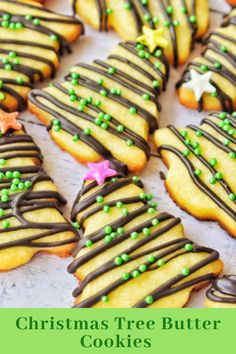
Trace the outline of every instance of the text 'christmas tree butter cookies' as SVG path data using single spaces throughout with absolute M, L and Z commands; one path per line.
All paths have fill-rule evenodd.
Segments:
M 160 48 L 153 52 L 152 43 L 152 35 L 146 46 L 138 42 L 123 42 L 111 50 L 107 60 L 95 60 L 92 64 L 78 63 L 67 77 L 65 82 L 61 84 L 55 84 L 43 90 L 32 90 L 29 95 L 29 108 L 48 128 L 52 137 L 62 149 L 66 150 L 82 163 L 95 162 L 101 159 L 109 159 L 116 168 L 123 169 L 127 166 L 130 171 L 138 171 L 142 169 L 150 156 L 150 149 L 148 143 L 148 135 L 158 127 L 160 105 L 158 101 L 158 96 L 165 87 L 169 72 L 168 63 Z
M 49 10 L 36 3 L 30 1 L 0 0 L 0 108 L 6 111 L 24 110 L 26 103 L 27 95 L 35 82 L 44 80 L 49 77 L 53 78 L 56 70 L 59 66 L 60 56 L 66 51 L 70 51 L 70 47 L 69 43 L 75 40 L 83 31 L 83 27 L 81 23 L 71 16 L 60 15 Z
M 154 29 L 161 31 L 167 43 L 165 51 L 170 63 L 176 66 L 187 61 L 195 39 L 202 38 L 206 32 L 208 27 L 209 17 L 208 0 L 186 0 L 182 1 L 176 0 L 169 1 L 163 0 L 86 0 L 72 0 L 74 12 L 80 15 L 85 21 L 98 30 L 103 31 L 108 31 L 111 27 L 125 40 L 134 40 L 142 31 L 143 26 L 153 30 Z
M 138 177 L 126 177 L 111 169 L 107 160 L 101 163 L 89 165 L 90 169 L 85 178 L 85 182 L 75 202 L 72 212 L 72 220 L 77 223 L 81 238 L 74 252 L 75 259 L 68 268 L 69 272 L 74 274 L 80 281 L 78 288 L 73 292 L 76 299 L 76 307 L 117 308 L 142 307 L 183 307 L 187 302 L 192 291 L 200 288 L 213 279 L 222 269 L 222 263 L 217 252 L 211 249 L 198 246 L 184 236 L 183 226 L 180 219 L 166 213 L 161 213 L 156 210 L 157 204 L 152 200 L 152 196 L 144 192 L 142 183 Z
M 17 121 L 18 113 L 7 113 L 0 110 L 0 127 L 1 131 L 0 144 L 0 271 L 4 271 L 12 269 L 28 262 L 38 251 L 43 251 L 61 256 L 65 256 L 69 255 L 76 241 L 76 233 L 69 223 L 65 220 L 61 213 L 61 208 L 66 202 L 57 190 L 52 180 L 46 173 L 42 167 L 42 156 L 40 150 L 35 144 L 31 136 L 26 133 L 23 126 Z
M 190 108 L 194 109 L 210 111 L 222 110 L 230 112 L 236 109 L 236 27 L 236 9 L 233 9 L 224 20 L 222 26 L 216 29 L 205 39 L 206 47 L 201 55 L 189 63 L 181 79 L 177 84 L 179 98 L 182 104 Z
M 206 303 L 206 307 L 211 308 L 236 308 L 236 275 L 230 275 L 226 276 L 223 276 L 223 278 L 216 278 L 211 287 L 207 292 L 206 297 L 207 295 Z
M 178 129 L 171 125 L 165 128 L 155 132 L 155 142 L 163 160 L 169 168 L 165 184 L 171 196 L 178 205 L 196 217 L 203 220 L 212 220 L 216 221 L 234 237 L 236 237 L 236 180 L 235 176 L 236 172 L 236 113 L 230 115 L 224 112 L 219 113 L 213 113 L 203 120 L 200 126 L 190 125 L 183 129 Z

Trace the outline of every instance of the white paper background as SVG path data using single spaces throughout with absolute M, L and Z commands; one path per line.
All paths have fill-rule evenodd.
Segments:
M 73 305 L 72 291 L 76 286 L 76 279 L 67 273 L 66 269 L 72 258 L 60 259 L 56 257 L 38 253 L 29 264 L 10 272 L 0 274 L 0 307 L 69 307 Z M 225 273 L 236 273 L 236 241 L 228 236 L 216 223 L 198 221 L 178 208 L 165 191 L 163 183 L 160 179 L 159 172 L 166 170 L 160 159 L 152 158 L 141 175 L 147 190 L 155 195 L 159 204 L 159 209 L 170 212 L 176 216 L 180 216 L 185 227 L 186 235 L 202 245 L 213 247 L 219 251 L 225 264 Z M 86 168 L 78 163 L 68 154 L 62 151 L 51 141 L 45 128 L 31 114 L 27 112 L 22 114 L 27 130 L 34 138 L 41 148 L 45 159 L 44 165 L 47 171 L 54 179 L 56 184 L 68 202 L 65 212 L 68 218 L 70 209 L 78 191 L 79 191 Z M 73 54 L 62 59 L 61 68 L 57 75 L 57 80 L 61 80 L 75 62 L 82 61 L 89 62 L 96 58 L 101 58 L 105 59 L 109 49 L 116 45 L 120 40 L 116 34 L 111 32 L 108 34 L 98 33 L 86 27 L 86 35 L 73 46 Z M 204 115 L 197 112 L 188 110 L 180 105 L 176 96 L 175 85 L 180 75 L 182 68 L 177 71 L 172 69 L 167 91 L 160 98 L 163 108 L 161 115 L 161 127 L 171 123 L 180 126 L 184 126 L 191 123 L 198 124 Z M 48 5 L 51 9 L 70 14 L 71 10 L 67 0 L 48 0 Z M 203 307 L 205 289 L 192 295 L 187 307 Z M 211 2 L 211 9 L 227 12 L 229 8 L 224 0 L 215 0 Z M 221 23 L 221 15 L 211 11 L 211 28 Z M 201 49 L 199 43 L 191 56 L 195 56 Z

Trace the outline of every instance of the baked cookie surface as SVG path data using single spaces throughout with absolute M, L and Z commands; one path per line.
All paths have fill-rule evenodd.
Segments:
M 56 84 L 42 90 L 32 90 L 29 95 L 29 108 L 48 128 L 52 137 L 61 148 L 69 152 L 82 163 L 95 162 L 101 159 L 109 159 L 117 169 L 126 170 L 126 165 L 130 171 L 138 171 L 142 169 L 150 156 L 150 148 L 148 142 L 148 135 L 158 127 L 160 105 L 157 98 L 160 92 L 165 89 L 169 71 L 168 63 L 161 48 L 152 53 L 149 48 L 141 43 L 129 41 L 121 43 L 112 49 L 106 61 L 96 60 L 91 64 L 78 63 L 67 77 L 65 82 L 61 84 Z
M 171 125 L 166 128 L 156 131 L 155 136 L 155 142 L 158 149 L 164 162 L 169 168 L 165 182 L 166 187 L 170 195 L 179 206 L 197 218 L 203 220 L 212 220 L 216 221 L 234 237 L 236 237 L 236 181 L 235 177 L 236 169 L 236 141 L 235 137 L 236 121 L 236 114 L 229 115 L 225 112 L 213 113 L 203 120 L 200 126 L 190 125 L 183 129 L 178 129 Z
M 165 51 L 170 63 L 176 66 L 187 61 L 195 39 L 202 38 L 207 31 L 209 20 L 208 0 L 186 0 L 182 1 L 178 0 L 118 0 L 71 0 L 75 14 L 79 14 L 84 21 L 96 29 L 102 31 L 107 31 L 112 28 L 125 40 L 135 40 L 138 35 L 142 32 L 142 27 L 147 26 L 152 29 L 163 29 L 165 39 L 169 42 Z
M 0 0 L 0 19 L 1 23 L 0 32 L 0 108 L 9 111 L 23 110 L 26 106 L 27 95 L 35 82 L 42 81 L 49 77 L 53 78 L 60 63 L 60 57 L 65 51 L 70 52 L 70 42 L 73 42 L 83 31 L 82 23 L 71 16 L 61 15 L 51 11 L 34 2 L 28 1 Z
M 222 110 L 230 112 L 236 109 L 236 21 L 236 7 L 224 19 L 222 26 L 212 31 L 205 41 L 206 47 L 200 56 L 192 60 L 188 65 L 182 76 L 181 80 L 177 84 L 177 88 L 180 101 L 183 105 L 193 109 L 212 111 Z
M 75 202 L 72 212 L 72 220 L 77 224 L 81 238 L 74 252 L 75 259 L 69 267 L 69 272 L 74 274 L 80 282 L 78 288 L 73 292 L 76 299 L 76 307 L 116 308 L 141 307 L 183 307 L 187 302 L 192 291 L 200 288 L 213 279 L 222 270 L 222 263 L 217 252 L 211 249 L 198 246 L 184 236 L 183 226 L 180 219 L 166 213 L 161 213 L 156 210 L 157 205 L 152 199 L 151 195 L 144 192 L 142 183 L 138 177 L 125 177 L 121 174 L 101 173 L 105 179 L 98 179 L 104 166 L 100 164 L 92 164 L 91 169 L 85 178 L 85 182 Z
M 211 287 L 207 292 L 206 296 L 207 296 L 205 304 L 206 304 L 206 307 L 213 308 L 236 308 L 236 275 L 229 275 L 227 276 L 223 276 L 223 278 L 219 278 L 215 279 Z
M 66 256 L 70 254 L 76 241 L 76 233 L 74 229 L 64 218 L 61 212 L 61 208 L 66 202 L 65 200 L 57 190 L 52 180 L 43 169 L 42 164 L 42 157 L 40 149 L 34 142 L 31 136 L 26 133 L 23 126 L 16 119 L 19 113 L 6 113 L 0 110 L 0 126 L 1 130 L 0 147 L 0 271 L 6 271 L 15 268 L 28 262 L 38 251 L 43 251 L 61 256 Z

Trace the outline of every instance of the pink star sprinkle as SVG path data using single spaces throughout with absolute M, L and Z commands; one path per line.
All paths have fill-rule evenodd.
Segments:
M 103 185 L 107 177 L 112 177 L 118 174 L 117 173 L 117 172 L 109 167 L 110 163 L 110 161 L 106 160 L 100 163 L 88 163 L 88 165 L 87 165 L 89 168 L 90 169 L 84 178 L 85 181 L 90 180 L 95 180 L 98 184 L 99 185 Z

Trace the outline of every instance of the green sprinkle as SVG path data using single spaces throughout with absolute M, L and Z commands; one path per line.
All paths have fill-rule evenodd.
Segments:
M 72 72 L 71 74 L 71 78 L 73 79 L 77 79 L 75 80 L 79 79 L 80 75 L 76 72 Z
M 188 251 L 192 251 L 193 249 L 193 245 L 190 243 L 186 243 L 188 244 L 185 244 L 184 248 Z
M 108 94 L 106 90 L 102 90 L 101 89 L 100 94 L 105 97 L 105 96 L 109 95 Z
M 1 26 L 5 28 L 8 28 L 9 26 L 9 22 L 5 20 L 1 22 Z
M 26 15 L 25 18 L 26 20 L 31 21 L 33 18 L 33 16 L 31 15 Z
M 186 131 L 182 131 L 181 134 L 185 139 L 188 135 L 188 132 Z
M 155 55 L 156 57 L 160 58 L 162 55 L 162 51 L 163 50 L 160 49 L 156 50 Z
M 118 125 L 116 129 L 117 129 L 117 131 L 121 133 L 124 132 L 125 128 L 123 125 Z
M 147 259 L 150 263 L 154 263 L 156 261 L 156 257 L 153 255 L 149 255 L 147 258 Z
M 55 42 L 56 41 L 58 41 L 58 36 L 54 34 L 53 33 L 50 37 L 51 40 Z
M 132 8 L 131 4 L 127 2 L 123 5 L 124 9 L 129 10 Z
M 200 70 L 204 72 L 208 71 L 209 69 L 207 65 L 202 64 L 200 67 Z
M 93 244 L 94 243 L 90 240 L 87 240 L 85 243 L 86 248 L 87 247 L 91 247 Z
M 106 11 L 107 16 L 108 15 L 112 14 L 113 10 L 111 8 L 107 8 Z
M 181 275 L 188 276 L 190 273 L 190 269 L 186 267 L 184 267 L 181 272 L 183 274 Z
M 196 169 L 194 172 L 194 173 L 196 176 L 200 176 L 202 173 L 203 172 L 199 169 Z
M 122 253 L 121 258 L 124 262 L 128 262 L 129 261 L 129 257 L 128 254 L 123 254 Z
M 155 209 L 153 208 L 149 208 L 148 211 L 149 214 L 151 214 L 155 213 Z
M 150 295 L 145 298 L 145 302 L 149 305 L 153 303 L 154 301 L 154 300 L 153 296 Z
M 33 24 L 37 26 L 40 25 L 40 20 L 37 18 L 36 18 L 33 20 Z
M 124 228 L 123 227 L 119 227 L 117 230 L 118 234 L 120 235 L 124 233 Z
M 131 233 L 131 237 L 134 241 L 135 240 L 138 238 L 138 232 L 133 232 Z
M 115 257 L 114 261 L 115 265 L 117 265 L 118 266 L 122 264 L 122 258 L 120 257 Z
M 104 232 L 108 235 L 112 232 L 112 227 L 111 226 L 107 226 L 104 228 Z
M 136 114 L 137 113 L 137 109 L 135 107 L 131 107 L 129 110 L 131 114 Z
M 26 188 L 28 189 L 32 186 L 32 182 L 30 181 L 25 181 L 24 183 Z
M 228 48 L 226 46 L 222 45 L 221 47 L 220 45 L 220 51 L 224 53 L 228 52 Z
M 134 142 L 130 139 L 128 139 L 127 142 L 126 142 L 129 147 L 130 147 L 134 145 Z
M 75 229 L 79 229 L 80 228 L 80 224 L 77 222 L 75 222 L 72 224 Z
M 217 172 L 215 176 L 217 180 L 221 180 L 223 177 L 223 173 L 221 172 Z
M 217 164 L 217 159 L 215 158 L 211 158 L 209 162 L 211 166 L 216 166 Z
M 4 216 L 5 214 L 5 213 L 4 209 L 0 208 L 0 217 Z
M 198 156 L 201 155 L 201 149 L 200 148 L 196 148 L 195 150 L 194 148 L 194 154 Z
M 3 17 L 3 19 L 9 21 L 11 19 L 11 15 L 9 14 L 5 14 L 1 17 Z
M 122 275 L 122 279 L 124 280 L 128 280 L 130 277 L 130 276 L 128 272 L 124 272 Z
M 79 135 L 74 135 L 72 140 L 74 141 L 72 142 L 76 142 L 80 140 L 80 139 Z
M 6 164 L 6 160 L 2 158 L 1 160 L 0 158 L 0 165 L 5 165 Z
M 96 108 L 97 107 L 101 106 L 102 103 L 101 100 L 96 100 L 95 103 Z
M 103 209 L 105 213 L 109 213 L 110 211 L 110 206 L 107 205 L 103 207 Z
M 122 208 L 124 204 L 120 201 L 119 200 L 116 204 L 117 209 L 118 208 Z
M 6 220 L 5 219 L 2 223 L 2 227 L 5 229 L 6 229 L 10 227 L 10 222 Z
M 5 176 L 3 172 L 0 172 L 0 179 L 3 179 Z
M 230 151 L 229 156 L 231 159 L 235 159 L 236 157 L 236 153 L 232 152 L 231 153 Z
M 20 182 L 19 178 L 14 178 L 12 182 L 14 185 L 18 185 Z
M 153 81 L 153 86 L 154 88 L 158 88 L 160 85 L 160 83 L 156 80 Z
M 19 84 L 23 84 L 24 82 L 24 78 L 20 76 L 16 78 L 16 82 Z
M 104 79 L 101 78 L 97 80 L 97 82 L 99 85 L 103 85 L 104 83 Z
M 165 263 L 165 260 L 162 258 L 158 260 L 157 263 L 158 267 L 162 267 Z
M 109 127 L 110 126 L 106 123 L 102 123 L 101 126 L 104 130 L 107 130 Z
M 129 214 L 129 210 L 127 208 L 123 208 L 122 211 L 123 216 L 127 216 Z
M 181 13 L 186 14 L 187 12 L 187 8 L 183 6 L 180 8 L 181 12 Z
M 169 15 L 173 13 L 173 7 L 172 6 L 168 6 L 166 9 L 167 14 L 169 14 Z
M 147 270 L 147 266 L 144 264 L 143 264 L 139 266 L 139 271 L 143 273 L 144 272 Z
M 116 72 L 116 69 L 114 67 L 110 67 L 108 70 L 108 73 L 112 75 Z
M 193 15 L 189 17 L 190 24 L 191 23 L 196 24 L 197 21 L 196 16 Z
M 90 135 L 91 133 L 91 129 L 89 128 L 85 128 L 84 132 L 86 136 L 87 135 Z
M 151 232 L 148 227 L 145 227 L 142 231 L 144 232 L 142 233 L 146 236 L 148 236 L 152 233 Z
M 103 203 L 104 201 L 104 197 L 102 196 L 97 196 L 96 199 L 97 203 Z
M 202 131 L 198 130 L 197 130 L 195 134 L 197 137 L 201 137 L 203 135 Z
M 152 224 L 153 226 L 157 226 L 159 224 L 159 220 L 156 218 L 152 220 Z
M 105 295 L 101 297 L 101 301 L 105 303 L 109 302 L 109 297 Z
M 105 241 L 106 243 L 110 243 L 112 240 L 112 236 L 111 235 L 107 235 L 106 237 L 105 235 Z
M 16 192 L 18 189 L 17 185 L 13 184 L 12 183 L 10 188 L 12 192 Z
M 2 195 L 1 197 L 1 201 L 5 203 L 8 202 L 9 198 L 8 195 Z
M 216 177 L 211 177 L 209 180 L 210 184 L 214 185 L 214 183 L 215 185 L 217 181 Z
M 4 195 L 8 195 L 9 193 L 8 189 L 4 188 L 3 188 L 1 192 L 3 196 Z
M 141 273 L 137 270 L 135 270 L 132 272 L 132 276 L 133 278 L 137 278 L 140 274 Z
M 145 192 L 141 192 L 139 195 L 140 199 L 146 199 L 146 195 L 147 196 Z
M 216 62 L 215 61 L 214 66 L 216 69 L 221 69 L 222 68 L 222 64 L 220 62 Z
M 132 180 L 136 183 L 140 180 L 139 177 L 135 176 L 134 177 L 133 175 Z
M 13 172 L 11 171 L 7 171 L 6 173 L 6 177 L 9 179 L 11 179 L 13 176 Z
M 232 201 L 235 201 L 236 197 L 236 195 L 234 193 L 230 193 L 229 195 L 229 199 Z
M 185 157 L 190 155 L 190 150 L 189 149 L 185 149 L 183 152 L 183 154 Z

